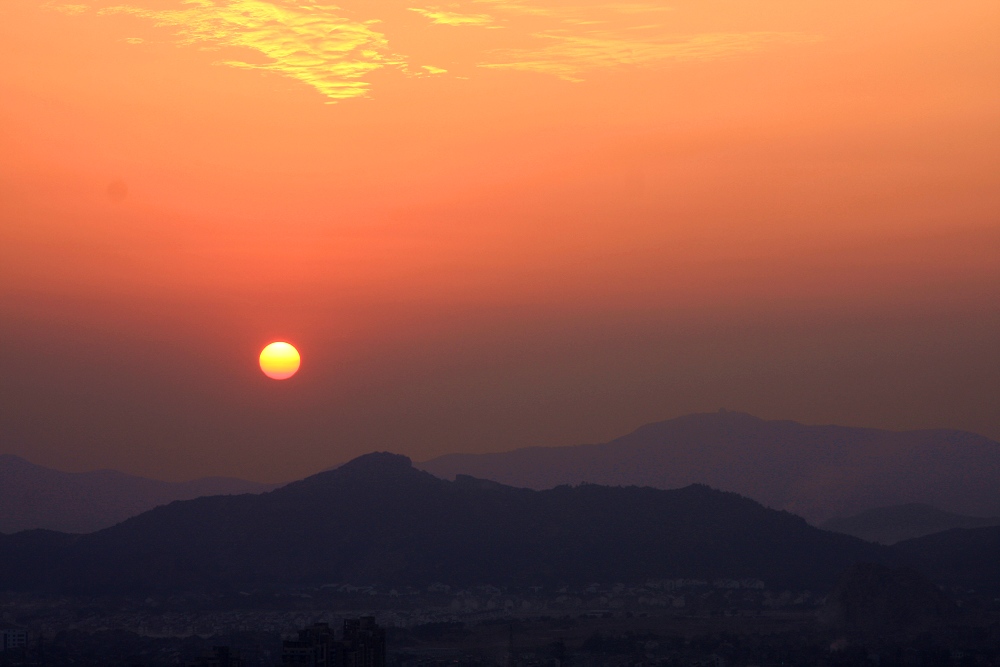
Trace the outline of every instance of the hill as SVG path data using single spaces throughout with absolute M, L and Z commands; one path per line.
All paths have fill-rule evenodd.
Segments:
M 267 485 L 234 478 L 214 477 L 179 483 L 174 483 L 133 476 L 111 470 L 76 473 L 63 472 L 36 465 L 14 455 L 0 455 L 0 532 L 7 533 L 36 529 L 43 529 L 74 533 L 85 533 L 103 529 L 158 506 L 178 500 L 186 500 L 202 496 L 251 493 L 257 493 L 273 489 L 276 485 Z
M 717 413 L 691 415 L 648 425 L 608 443 L 561 447 L 534 447 L 493 454 L 450 454 L 419 464 L 422 469 L 445 478 L 466 474 L 511 485 L 539 489 L 584 482 L 611 485 L 637 485 L 668 489 L 699 483 L 746 496 L 773 508 L 788 510 L 818 524 L 832 517 L 852 515 L 872 508 L 911 503 L 925 503 L 955 513 L 984 516 L 1000 515 L 1000 443 L 971 433 L 949 430 L 931 430 L 900 432 L 837 426 L 811 426 L 789 421 L 767 421 L 742 413 L 721 411 Z
M 970 529 L 955 529 L 898 543 L 892 548 L 905 562 L 924 572 L 932 574 L 936 583 L 949 587 L 955 587 L 968 590 L 988 591 L 1000 596 L 1000 525 Z
M 833 518 L 820 525 L 823 529 L 855 536 L 868 541 L 889 545 L 902 541 L 957 528 L 971 528 L 1000 525 L 1000 517 L 985 518 L 968 516 L 946 512 L 924 504 L 913 503 L 899 506 L 875 508 L 850 517 Z
M 83 536 L 25 533 L 0 538 L 0 589 L 100 593 L 222 589 L 341 582 L 425 585 L 435 581 L 458 584 L 641 582 L 651 578 L 758 578 L 775 587 L 826 590 L 847 566 L 857 561 L 887 561 L 894 558 L 890 549 L 814 528 L 797 516 L 765 508 L 751 500 L 698 485 L 671 491 L 635 487 L 565 486 L 545 491 L 519 489 L 465 477 L 449 482 L 413 468 L 408 458 L 386 453 L 369 455 L 265 494 L 197 498 L 159 507 L 106 530 Z
M 820 610 L 819 618 L 821 622 L 842 630 L 881 633 L 905 630 L 912 633 L 957 616 L 958 609 L 953 601 L 934 584 L 918 572 L 905 567 L 894 568 L 872 563 L 859 563 L 848 568 Z

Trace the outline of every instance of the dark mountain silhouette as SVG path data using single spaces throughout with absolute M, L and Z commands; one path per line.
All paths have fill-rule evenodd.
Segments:
M 932 573 L 935 581 L 946 586 L 977 590 L 988 590 L 1000 595 L 1000 526 L 966 529 L 955 529 L 901 542 L 892 548 L 908 563 L 924 572 Z
M 108 527 L 160 505 L 210 495 L 257 493 L 273 489 L 277 485 L 267 485 L 234 478 L 214 477 L 179 483 L 167 482 L 129 475 L 114 470 L 103 470 L 80 473 L 67 473 L 39 466 L 13 455 L 0 455 L 0 532 L 8 533 L 25 530 L 44 529 L 75 533 L 86 533 Z
M 870 633 L 874 632 L 915 631 L 954 617 L 958 610 L 953 600 L 923 575 L 907 567 L 892 567 L 871 563 L 859 563 L 848 568 L 820 610 L 820 620 L 836 628 Z
M 1000 525 L 1000 517 L 984 518 L 961 515 L 943 511 L 928 505 L 913 503 L 897 506 L 877 508 L 849 517 L 831 519 L 821 524 L 824 529 L 851 535 L 869 541 L 889 545 L 902 541 L 957 528 L 970 528 Z
M 518 489 L 464 476 L 451 483 L 414 468 L 406 457 L 383 453 L 364 456 L 341 466 L 265 494 L 197 498 L 162 506 L 95 534 L 71 536 L 35 531 L 0 538 L 0 584 L 2 588 L 94 593 L 213 589 L 341 582 L 423 585 L 437 580 L 455 584 L 639 582 L 652 578 L 759 578 L 779 588 L 828 589 L 842 570 L 857 560 L 892 560 L 891 549 L 815 528 L 797 516 L 765 508 L 749 499 L 697 485 L 671 491 L 635 487 L 565 486 L 546 491 Z
M 535 447 L 494 454 L 451 454 L 420 464 L 423 469 L 449 480 L 459 473 L 535 489 L 585 482 L 612 485 L 640 485 L 666 489 L 701 483 L 750 497 L 772 508 L 788 510 L 817 523 L 835 516 L 848 516 L 876 507 L 920 502 L 957 513 L 982 516 L 1000 515 L 1000 443 L 971 433 L 948 430 L 932 430 L 901 432 L 834 426 L 809 426 L 790 421 L 765 421 L 743 413 L 721 411 L 709 414 L 696 414 L 644 426 L 609 443 L 561 447 Z

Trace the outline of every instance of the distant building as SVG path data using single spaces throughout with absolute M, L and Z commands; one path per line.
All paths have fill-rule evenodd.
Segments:
M 336 640 L 334 630 L 330 628 L 328 623 L 317 623 L 311 627 L 298 631 L 299 640 L 283 641 L 282 665 L 305 665 L 311 667 L 343 667 L 343 646 Z
M 0 629 L 0 651 L 25 649 L 27 645 L 27 631 L 23 629 L 8 628 L 6 629 Z
M 333 629 L 326 623 L 318 623 L 310 627 L 299 631 L 298 640 L 283 641 L 282 665 L 299 665 L 311 667 L 386 667 L 386 649 L 385 630 L 375 623 L 374 617 L 363 617 L 359 619 L 349 619 L 345 620 L 341 639 L 337 640 Z
M 240 657 L 239 653 L 227 646 L 217 646 L 197 660 L 187 663 L 187 667 L 243 667 L 244 663 Z
M 376 624 L 374 617 L 363 617 L 359 619 L 349 619 L 344 621 L 344 634 L 343 641 L 346 646 L 345 656 L 347 660 L 344 667 L 386 667 L 386 639 L 385 630 Z

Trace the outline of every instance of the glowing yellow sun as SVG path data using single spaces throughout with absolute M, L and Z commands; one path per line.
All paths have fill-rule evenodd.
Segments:
M 291 377 L 298 371 L 300 364 L 300 356 L 295 347 L 286 342 L 273 342 L 266 346 L 260 353 L 259 361 L 261 369 L 268 377 L 277 380 L 283 380 Z

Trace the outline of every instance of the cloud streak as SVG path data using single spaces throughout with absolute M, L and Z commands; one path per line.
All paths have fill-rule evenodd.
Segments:
M 59 4 L 47 3 L 46 7 L 52 10 L 65 14 L 73 16 L 82 14 L 87 12 L 90 8 L 86 5 L 76 4 Z
M 467 14 L 437 9 L 413 8 L 408 9 L 419 14 L 430 20 L 435 24 L 454 26 L 486 26 L 494 23 L 494 18 L 486 14 Z
M 797 34 L 761 32 L 743 33 L 717 33 L 701 34 L 678 39 L 640 39 L 611 31 L 589 31 L 580 35 L 561 30 L 538 33 L 536 37 L 549 43 L 536 49 L 511 49 L 498 51 L 493 54 L 498 62 L 480 63 L 483 68 L 516 70 L 549 74 L 568 81 L 582 81 L 585 72 L 628 66 L 650 66 L 666 61 L 683 61 L 715 59 L 756 51 L 773 43 L 814 41 L 807 36 Z

